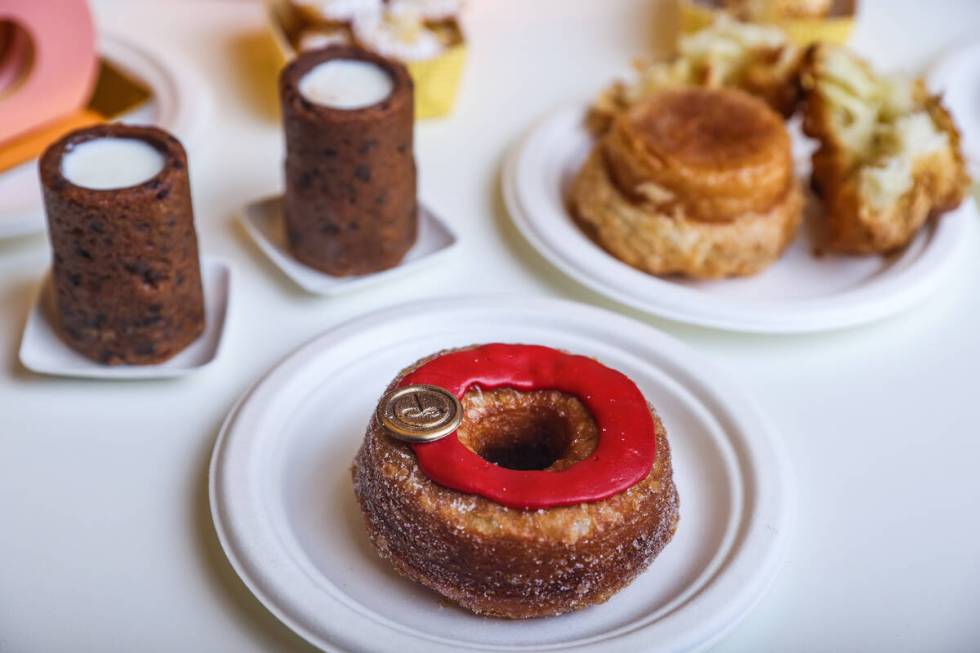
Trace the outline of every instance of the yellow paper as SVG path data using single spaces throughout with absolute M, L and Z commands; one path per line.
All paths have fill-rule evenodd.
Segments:
M 422 61 L 408 62 L 406 66 L 411 74 L 415 88 L 415 114 L 417 119 L 426 119 L 443 117 L 450 114 L 454 106 L 465 63 L 467 47 L 461 38 L 459 44 L 448 47 L 444 53 L 432 59 Z M 289 14 L 288 0 L 267 0 L 270 30 L 283 66 L 297 54 L 287 36 L 287 24 L 296 19 Z
M 462 45 L 450 48 L 440 56 L 426 61 L 411 62 L 407 66 L 415 84 L 415 108 L 416 116 L 421 119 L 442 117 L 451 113 L 454 105 L 466 57 L 466 48 Z
M 790 19 L 773 21 L 775 25 L 786 31 L 791 40 L 799 46 L 804 47 L 816 42 L 827 42 L 840 45 L 846 43 L 852 33 L 855 21 L 852 13 L 820 19 Z M 713 23 L 719 11 L 693 0 L 678 0 L 681 32 L 686 34 L 698 31 Z

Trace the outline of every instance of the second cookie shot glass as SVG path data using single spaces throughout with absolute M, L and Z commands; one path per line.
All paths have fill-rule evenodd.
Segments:
M 300 262 L 333 276 L 363 275 L 396 267 L 417 239 L 418 207 L 416 192 L 416 168 L 413 149 L 414 102 L 413 83 L 405 66 L 354 47 L 335 46 L 301 54 L 280 75 L 280 90 L 286 142 L 284 216 L 286 239 L 291 254 Z

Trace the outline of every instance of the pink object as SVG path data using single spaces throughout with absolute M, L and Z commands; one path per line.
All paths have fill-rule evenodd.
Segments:
M 98 69 L 94 26 L 86 0 L 0 0 L 0 23 L 8 26 L 0 34 L 0 105 L 0 143 L 75 112 L 84 106 L 90 98 Z M 10 22 L 22 29 L 9 29 Z

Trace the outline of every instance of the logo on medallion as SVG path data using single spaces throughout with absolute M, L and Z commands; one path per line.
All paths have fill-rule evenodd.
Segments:
M 393 437 L 409 442 L 430 442 L 443 438 L 456 430 L 462 418 L 462 408 L 457 398 L 443 388 L 429 385 L 412 385 L 396 389 L 385 397 L 379 406 L 378 415 L 381 422 Z

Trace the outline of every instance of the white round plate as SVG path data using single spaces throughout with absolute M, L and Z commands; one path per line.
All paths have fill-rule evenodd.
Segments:
M 126 37 L 115 35 L 102 35 L 99 47 L 100 54 L 120 70 L 144 84 L 152 93 L 151 99 L 141 107 L 121 117 L 119 121 L 140 124 L 154 124 L 177 135 L 186 147 L 197 136 L 208 119 L 208 88 L 199 74 L 176 53 L 168 53 L 165 57 Z M 44 213 L 36 159 L 0 174 L 0 240 L 38 233 L 45 230 Z
M 942 94 L 944 103 L 953 115 L 961 133 L 963 150 L 974 178 L 980 177 L 980 41 L 958 49 L 946 56 L 933 67 L 928 76 L 929 85 L 931 90 Z
M 704 648 L 725 634 L 758 601 L 776 573 L 791 520 L 792 493 L 785 456 L 751 401 L 700 356 L 649 326 L 597 308 L 560 301 L 487 297 L 437 299 L 386 309 L 341 325 L 303 346 L 256 384 L 229 415 L 216 442 L 210 469 L 211 510 L 218 537 L 234 568 L 261 602 L 282 621 L 313 644 L 326 650 L 422 653 L 473 651 L 686 651 Z M 446 603 L 437 595 L 397 575 L 376 554 L 367 537 L 351 486 L 350 467 L 378 398 L 398 371 L 421 357 L 444 348 L 494 341 L 544 344 L 595 357 L 630 376 L 660 412 L 669 432 L 682 514 L 676 536 L 646 572 L 607 603 L 559 617 L 522 621 L 482 618 Z
M 678 321 L 731 330 L 772 333 L 814 332 L 871 322 L 911 307 L 932 294 L 955 262 L 955 254 L 964 250 L 976 212 L 973 201 L 967 199 L 959 209 L 930 224 L 902 253 L 890 257 L 814 256 L 812 205 L 807 224 L 779 262 L 754 277 L 705 282 L 657 278 L 626 265 L 599 247 L 578 228 L 569 212 L 566 200 L 569 186 L 594 143 L 584 124 L 584 108 L 565 109 L 537 124 L 508 159 L 503 176 L 503 190 L 511 217 L 528 242 L 557 268 L 594 291 L 638 309 Z M 798 172 L 808 176 L 807 144 L 797 130 L 794 135 Z

